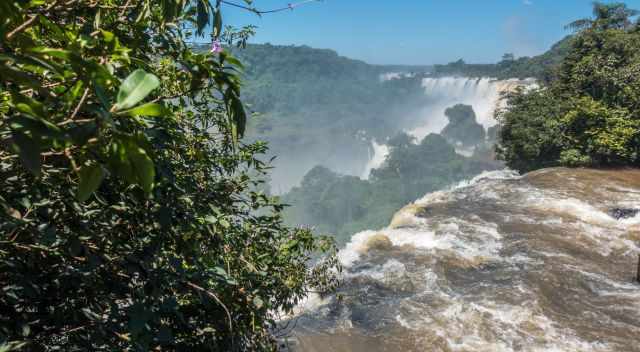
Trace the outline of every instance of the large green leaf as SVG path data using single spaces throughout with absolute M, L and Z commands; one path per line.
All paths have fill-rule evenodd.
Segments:
M 141 101 L 160 85 L 160 81 L 155 75 L 148 73 L 141 69 L 137 69 L 127 77 L 120 87 L 117 97 L 117 101 L 116 110 L 123 110 L 131 108 Z
M 129 110 L 123 111 L 122 114 L 127 114 L 131 116 L 146 116 L 155 117 L 162 116 L 168 113 L 168 111 L 162 104 L 154 103 L 148 103 L 141 105 Z
M 199 0 L 197 4 L 197 12 L 196 29 L 198 35 L 202 35 L 205 28 L 209 22 L 210 12 L 210 3 L 206 0 Z
M 76 198 L 81 202 L 85 202 L 98 188 L 102 182 L 104 178 L 104 172 L 101 165 L 97 164 L 94 164 L 85 166 L 80 170 L 79 175 L 79 183 L 77 191 Z
M 14 93 L 12 96 L 15 109 L 28 115 L 42 119 L 47 119 L 47 114 L 46 109 L 42 103 L 28 96 L 21 94 Z
M 152 192 L 155 175 L 155 168 L 152 160 L 145 150 L 141 146 L 142 142 L 131 136 L 117 136 L 109 147 L 110 161 L 111 169 L 119 176 L 129 183 L 138 185 L 147 193 Z

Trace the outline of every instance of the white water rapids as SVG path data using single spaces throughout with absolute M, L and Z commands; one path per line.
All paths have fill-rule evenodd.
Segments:
M 640 285 L 634 281 L 640 241 L 640 215 L 617 220 L 608 213 L 615 207 L 640 208 L 640 171 L 628 170 L 601 171 L 584 169 L 546 169 L 520 177 L 508 171 L 486 173 L 449 190 L 432 193 L 399 211 L 387 228 L 377 231 L 366 231 L 356 234 L 339 255 L 344 266 L 343 283 L 337 294 L 322 298 L 312 296 L 299 318 L 294 351 L 440 351 L 444 352 L 511 351 L 536 352 L 541 351 L 592 352 L 640 351 Z

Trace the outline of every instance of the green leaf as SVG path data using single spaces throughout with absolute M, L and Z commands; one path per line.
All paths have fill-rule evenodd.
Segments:
M 227 220 L 223 219 L 219 219 L 218 222 L 223 228 L 228 229 L 230 227 L 230 223 Z
M 153 162 L 146 152 L 141 148 L 137 147 L 135 152 L 131 153 L 130 158 L 134 167 L 134 171 L 137 179 L 138 184 L 142 187 L 145 193 L 150 193 L 153 188 L 153 184 L 155 177 L 155 168 Z
M 197 4 L 196 30 L 198 35 L 202 35 L 204 29 L 209 22 L 210 8 L 210 3 L 206 0 L 199 0 Z
M 85 166 L 80 170 L 79 175 L 79 183 L 76 196 L 79 202 L 84 202 L 89 199 L 92 194 L 96 191 L 102 182 L 104 178 L 104 172 L 101 165 L 97 164 L 93 164 L 91 165 Z
M 95 137 L 98 131 L 98 126 L 95 121 L 90 121 L 90 122 L 78 125 L 74 127 L 67 130 L 67 131 L 73 142 L 80 146 L 86 144 L 89 139 Z
M 147 116 L 156 117 L 166 115 L 169 111 L 162 104 L 156 103 L 147 103 L 142 105 L 141 105 L 129 110 L 123 111 L 122 110 L 122 114 L 127 114 L 131 116 Z
M 40 154 L 40 143 L 38 139 L 35 139 L 28 135 L 17 131 L 12 132 L 14 144 L 25 168 L 31 172 L 34 176 L 38 177 L 40 174 L 41 161 Z
M 33 48 L 30 48 L 29 51 L 36 54 L 45 55 L 52 57 L 53 57 L 64 60 L 69 60 L 71 53 L 69 50 L 45 47 L 37 47 Z
M 245 130 L 247 118 L 243 105 L 240 99 L 239 99 L 236 91 L 237 87 L 228 87 L 224 95 L 225 103 L 227 108 L 228 122 L 234 144 L 237 144 L 239 138 L 243 136 Z
M 131 136 L 117 136 L 109 147 L 110 161 L 110 167 L 115 173 L 129 183 L 139 185 L 146 193 L 150 193 L 153 188 L 153 184 L 155 177 L 155 170 L 154 163 L 145 150 L 139 145 L 142 143 Z
M 108 100 L 106 91 L 99 82 L 95 81 L 93 83 L 96 95 L 103 107 L 107 110 L 108 110 L 110 106 L 109 99 Z
M 29 87 L 37 90 L 44 96 L 49 96 L 49 91 L 42 87 L 41 82 L 40 82 L 28 74 L 13 67 L 5 65 L 0 65 L 0 77 L 2 77 L 3 81 L 7 81 L 27 87 Z
M 116 110 L 124 110 L 133 107 L 147 96 L 160 85 L 160 81 L 155 75 L 148 73 L 141 69 L 137 69 L 127 77 L 120 87 L 117 97 Z
M 228 56 L 225 56 L 225 61 L 232 65 L 233 65 L 239 68 L 240 69 L 244 69 L 244 65 L 241 62 L 241 61 L 234 57 L 230 55 L 226 55 Z
M 215 13 L 213 29 L 213 37 L 217 39 L 218 38 L 219 38 L 222 33 L 222 21 L 221 10 L 222 9 L 219 8 L 215 9 Z
M 13 96 L 13 104 L 15 108 L 19 111 L 29 115 L 35 117 L 42 119 L 47 119 L 47 113 L 45 108 L 43 104 L 34 99 L 22 94 L 15 93 L 11 96 Z
M 217 222 L 217 218 L 211 215 L 207 215 L 204 219 L 204 221 L 211 224 L 215 224 Z
M 12 130 L 23 133 L 28 133 L 32 136 L 53 138 L 56 139 L 64 139 L 64 136 L 59 127 L 46 120 L 33 118 L 29 116 L 24 115 L 14 118 L 8 120 L 10 126 Z
M 104 38 L 105 42 L 109 43 L 113 40 L 115 36 L 113 32 L 108 31 L 104 30 L 101 30 L 101 32 Z
M 7 352 L 23 350 L 21 349 L 29 344 L 28 343 L 24 341 L 11 341 L 0 344 L 0 352 Z

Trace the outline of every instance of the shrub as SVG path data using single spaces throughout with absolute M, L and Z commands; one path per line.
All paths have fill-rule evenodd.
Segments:
M 632 23 L 631 18 L 636 12 L 628 9 L 623 3 L 605 4 L 596 3 L 594 11 L 596 18 L 577 21 L 571 25 L 582 30 L 571 40 L 571 47 L 554 78 L 548 85 L 533 91 L 521 91 L 507 95 L 507 108 L 497 114 L 501 122 L 500 143 L 497 149 L 499 155 L 511 167 L 521 171 L 527 171 L 543 167 L 560 165 L 605 167 L 614 166 L 640 166 L 640 115 L 637 108 L 640 104 L 640 31 L 638 25 Z
M 267 148 L 261 143 L 246 145 L 241 142 L 246 117 L 240 97 L 239 62 L 227 52 L 194 53 L 186 43 L 192 29 L 200 35 L 207 24 L 212 24 L 214 37 L 221 37 L 221 8 L 203 0 L 98 1 L 70 1 L 0 1 L 0 98 L 0 350 L 25 349 L 32 351 L 273 350 L 276 313 L 289 311 L 312 287 L 322 291 L 335 285 L 336 258 L 330 255 L 310 269 L 309 262 L 314 253 L 333 249 L 331 242 L 315 238 L 308 230 L 284 227 L 281 216 L 282 205 L 260 191 L 267 167 L 255 157 Z

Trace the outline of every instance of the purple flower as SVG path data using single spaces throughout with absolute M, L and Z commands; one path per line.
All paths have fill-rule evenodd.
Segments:
M 221 53 L 223 50 L 221 43 L 217 40 L 213 40 L 215 41 L 212 41 L 212 44 L 210 52 L 213 53 Z

